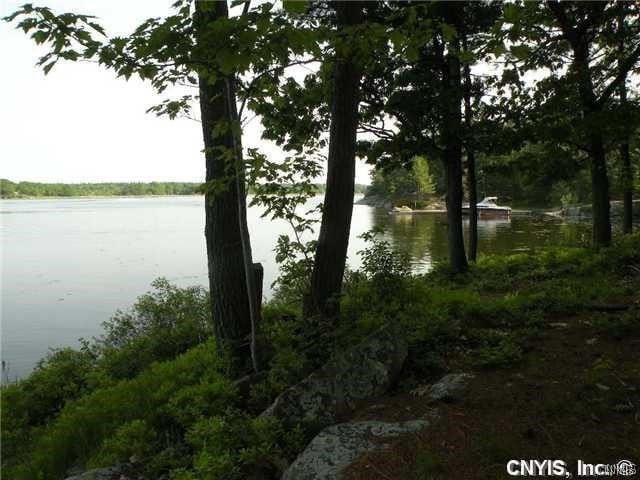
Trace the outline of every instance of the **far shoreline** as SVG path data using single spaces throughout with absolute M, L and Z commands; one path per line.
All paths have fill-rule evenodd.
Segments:
M 14 197 L 0 197 L 0 200 L 50 200 L 73 199 L 93 199 L 116 198 L 145 198 L 168 197 L 195 197 L 204 196 L 204 194 L 197 193 L 193 194 L 169 194 L 163 195 L 153 194 L 131 195 L 94 195 L 82 196 L 78 195 L 64 196 L 36 196 Z

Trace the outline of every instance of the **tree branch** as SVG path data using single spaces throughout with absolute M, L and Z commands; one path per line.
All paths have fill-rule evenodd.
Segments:
M 608 101 L 611 96 L 625 78 L 628 72 L 633 68 L 635 64 L 640 58 L 640 44 L 638 44 L 631 54 L 623 61 L 620 64 L 617 74 L 605 88 L 601 94 L 597 102 L 601 105 Z

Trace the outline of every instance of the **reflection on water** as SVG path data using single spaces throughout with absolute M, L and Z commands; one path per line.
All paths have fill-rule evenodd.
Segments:
M 546 216 L 516 216 L 509 219 L 479 219 L 478 224 L 478 254 L 498 254 L 528 251 L 539 247 L 563 245 L 585 245 L 589 242 L 590 226 L 583 223 L 568 223 L 554 217 Z M 390 215 L 385 211 L 378 209 L 373 212 L 375 224 L 383 229 L 385 237 L 395 248 L 404 250 L 409 254 L 416 270 L 421 272 L 428 271 L 434 263 L 447 261 L 447 223 L 445 214 Z M 469 227 L 469 220 L 465 218 L 463 226 L 465 238 L 467 238 Z
M 6 362 L 2 374 L 12 377 L 25 375 L 49 348 L 77 344 L 78 338 L 98 335 L 102 324 L 117 308 L 126 308 L 141 294 L 145 292 L 154 278 L 164 276 L 179 285 L 207 284 L 203 205 L 202 197 L 145 197 L 43 200 L 0 200 L 0 243 L 2 247 L 1 290 L 2 347 L 1 358 Z M 378 225 L 384 230 L 384 237 L 393 245 L 409 252 L 417 271 L 426 271 L 436 262 L 447 260 L 445 215 L 434 214 L 412 215 L 390 215 L 383 210 L 357 204 L 354 209 L 349 249 L 349 265 L 356 270 L 361 265 L 357 252 L 366 247 L 359 235 Z M 500 253 L 524 250 L 547 245 L 585 243 L 588 239 L 588 227 L 580 224 L 567 224 L 552 218 L 514 218 L 510 220 L 484 220 L 479 222 L 479 253 Z M 263 263 L 265 271 L 265 295 L 271 295 L 270 286 L 277 275 L 273 252 L 278 236 L 290 232 L 286 223 L 261 218 L 261 210 L 251 207 L 248 213 L 254 260 Z M 322 200 L 317 197 L 305 209 L 310 208 Z

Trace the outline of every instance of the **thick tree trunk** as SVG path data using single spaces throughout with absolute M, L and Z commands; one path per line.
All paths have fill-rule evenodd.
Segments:
M 607 172 L 606 157 L 602 135 L 599 133 L 591 132 L 590 145 L 592 192 L 593 228 L 593 242 L 596 247 L 608 246 L 611 242 L 610 198 L 609 193 L 609 181 Z
M 599 247 L 610 245 L 611 239 L 611 229 L 609 187 L 604 141 L 596 120 L 601 112 L 602 107 L 596 96 L 589 60 L 590 38 L 570 20 L 565 9 L 565 2 L 548 1 L 547 5 L 560 25 L 564 36 L 571 45 L 574 56 L 571 67 L 577 75 L 580 102 L 583 115 L 587 128 L 585 132 L 587 137 L 587 144 L 589 149 L 592 186 L 593 235 L 594 246 Z
M 461 66 L 457 54 L 460 49 L 459 40 L 455 38 L 449 42 L 449 52 L 444 59 L 443 78 L 444 83 L 443 98 L 443 117 L 442 134 L 445 147 L 443 160 L 445 168 L 447 191 L 446 199 L 447 207 L 449 261 L 452 271 L 458 273 L 466 271 L 468 267 L 465 251 L 462 223 L 462 202 L 463 198 L 462 179 L 462 145 L 461 134 L 462 124 L 461 109 L 462 99 L 461 76 Z M 447 5 L 447 22 L 453 25 L 457 25 L 457 5 Z
M 246 247 L 243 243 L 243 223 L 246 227 L 244 177 L 236 181 L 236 166 L 227 153 L 240 151 L 239 142 L 231 131 L 214 137 L 214 127 L 222 122 L 233 122 L 237 120 L 235 110 L 235 98 L 232 79 L 219 77 L 212 84 L 206 76 L 200 75 L 199 82 L 200 105 L 206 164 L 206 179 L 214 188 L 205 195 L 205 227 L 211 307 L 216 339 L 220 346 L 231 350 L 232 357 L 240 363 L 246 363 L 249 356 L 248 340 L 252 332 L 251 316 L 246 269 Z M 213 3 L 196 1 L 195 24 L 203 26 L 219 17 L 226 17 L 228 13 L 226 0 Z M 200 45 L 207 50 L 216 46 Z M 245 365 L 236 365 L 241 369 Z
M 469 227 L 468 250 L 467 254 L 470 261 L 475 262 L 477 258 L 478 227 L 477 192 L 476 165 L 472 131 L 471 83 L 470 66 L 465 63 L 464 70 L 464 109 L 465 126 L 467 131 L 465 149 L 467 156 L 467 188 L 469 200 Z M 467 49 L 466 39 L 463 37 L 464 48 Z
M 311 290 L 305 306 L 306 313 L 310 315 L 319 313 L 326 317 L 336 316 L 339 311 L 339 296 L 342 287 L 352 215 L 355 177 L 355 154 L 358 119 L 359 87 L 362 73 L 353 58 L 343 56 L 339 51 L 335 62 L 333 74 L 333 87 L 327 179 L 321 226 L 315 256 L 311 282 Z M 334 3 L 336 10 L 339 29 L 361 23 L 362 13 L 362 3 L 342 1 Z
M 596 123 L 591 120 L 600 114 L 601 108 L 595 94 L 589 63 L 589 57 L 588 44 L 581 39 L 573 41 L 574 57 L 574 67 L 578 75 L 580 96 L 584 118 L 589 126 L 587 131 L 590 159 L 590 166 L 592 186 L 593 234 L 593 242 L 596 247 L 608 246 L 611 241 L 610 201 L 609 190 L 609 183 L 603 137 Z

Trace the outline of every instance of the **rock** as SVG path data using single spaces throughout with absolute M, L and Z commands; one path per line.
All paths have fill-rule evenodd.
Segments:
M 420 419 L 398 423 L 391 423 L 376 421 L 368 421 L 338 424 L 327 428 L 317 435 L 284 473 L 281 480 L 328 480 L 340 478 L 342 472 L 361 454 L 383 448 L 387 442 L 403 434 L 419 431 L 429 426 L 431 422 Z
M 355 205 L 366 205 L 378 208 L 382 208 L 389 209 L 391 208 L 393 204 L 391 200 L 383 196 L 377 195 L 366 195 L 361 198 L 355 202 Z
M 584 205 L 573 205 L 565 207 L 560 211 L 560 215 L 566 217 L 574 219 L 588 219 L 592 217 L 592 206 L 588 204 Z M 610 213 L 611 217 L 618 217 L 622 216 L 624 208 L 623 207 L 623 202 L 619 201 L 610 201 Z M 633 200 L 633 216 L 640 218 L 640 200 Z
M 566 328 L 570 325 L 568 323 L 562 322 L 550 322 L 548 325 L 554 328 Z
M 413 396 L 426 397 L 430 402 L 445 401 L 452 401 L 457 400 L 468 385 L 469 381 L 474 378 L 474 374 L 463 373 L 447 374 L 433 385 L 422 386 L 415 389 L 410 392 Z
M 325 365 L 301 382 L 284 391 L 261 416 L 275 416 L 286 425 L 302 423 L 311 431 L 318 431 L 324 427 L 337 423 L 345 415 L 354 410 L 360 401 L 378 396 L 386 392 L 396 379 L 407 356 L 408 347 L 406 339 L 399 329 L 392 325 L 381 329 L 366 338 L 362 342 L 329 360 Z
M 118 465 L 90 470 L 67 478 L 64 480 L 133 480 L 139 477 L 132 475 L 130 465 L 126 464 L 120 464 Z

